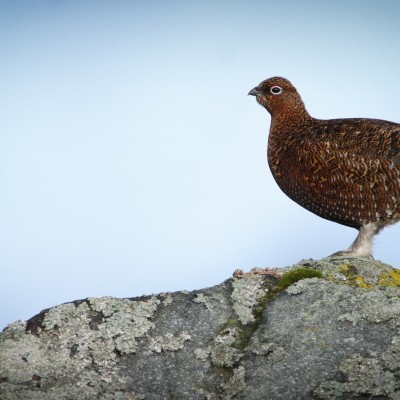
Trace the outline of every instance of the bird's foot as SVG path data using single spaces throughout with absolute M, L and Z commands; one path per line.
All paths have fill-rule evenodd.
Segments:
M 346 250 L 339 251 L 331 255 L 330 257 L 353 257 L 357 258 L 361 257 L 366 258 L 373 258 L 371 252 L 372 246 L 372 242 L 374 235 L 378 233 L 383 227 L 375 223 L 369 223 L 360 227 L 358 236 L 357 237 L 350 247 Z
M 361 254 L 359 252 L 348 249 L 350 250 L 345 250 L 339 251 L 334 253 L 327 257 L 350 257 L 361 258 L 359 257 L 365 258 L 369 258 L 374 259 L 372 255 L 371 254 L 367 255 Z

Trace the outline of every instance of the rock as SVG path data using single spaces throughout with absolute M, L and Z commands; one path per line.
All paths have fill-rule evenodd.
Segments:
M 278 271 L 288 274 L 305 270 L 316 270 L 322 272 L 322 278 L 302 279 L 285 289 L 279 288 L 277 271 L 242 273 L 214 287 L 192 292 L 166 293 L 133 299 L 91 298 L 61 305 L 44 311 L 27 321 L 10 324 L 0 335 L 0 399 L 52 400 L 221 399 L 383 399 L 400 399 L 400 272 L 378 261 L 343 257 L 304 261 Z

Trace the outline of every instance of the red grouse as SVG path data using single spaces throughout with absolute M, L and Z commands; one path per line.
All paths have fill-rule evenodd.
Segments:
M 311 117 L 295 87 L 287 79 L 280 77 L 273 77 L 262 82 L 250 91 L 249 95 L 255 96 L 259 104 L 266 108 L 271 115 L 271 124 L 268 145 L 268 160 L 271 171 L 278 185 L 287 196 L 303 207 L 321 217 L 358 230 L 358 236 L 348 249 L 332 254 L 336 256 L 347 256 L 370 257 L 373 237 L 384 227 L 400 220 L 400 124 L 382 120 L 361 118 L 321 120 Z

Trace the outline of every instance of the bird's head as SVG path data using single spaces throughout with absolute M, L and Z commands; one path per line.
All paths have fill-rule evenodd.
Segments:
M 287 79 L 280 77 L 273 77 L 263 81 L 249 92 L 248 95 L 252 95 L 256 97 L 257 102 L 268 110 L 272 117 L 286 116 L 287 117 L 293 116 L 297 114 L 308 114 L 305 109 L 303 102 L 295 87 Z

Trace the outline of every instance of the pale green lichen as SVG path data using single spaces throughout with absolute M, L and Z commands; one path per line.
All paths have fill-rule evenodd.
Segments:
M 226 322 L 226 316 L 219 313 L 220 308 L 221 310 L 221 305 L 225 304 L 229 304 L 227 300 L 226 295 L 223 291 L 213 291 L 207 290 L 202 293 L 196 293 L 192 301 L 197 304 L 203 305 L 206 310 L 213 314 L 213 317 L 216 322 L 222 325 Z
M 173 296 L 169 295 L 171 294 L 166 294 L 162 302 L 162 303 L 164 306 L 168 306 L 172 304 L 173 302 Z
M 197 293 L 193 301 L 196 303 L 202 304 L 206 305 L 205 306 L 208 310 L 212 310 L 212 308 L 210 304 L 209 299 L 202 293 Z
M 240 279 L 234 279 L 232 284 L 233 286 L 233 291 L 231 296 L 233 303 L 233 308 L 238 318 L 243 325 L 250 324 L 256 321 L 253 312 L 254 307 L 255 307 L 260 299 L 267 294 L 268 290 L 263 285 L 263 278 L 259 275 L 244 275 L 244 277 Z
M 195 348 L 194 354 L 195 358 L 203 361 L 207 360 L 210 354 L 210 352 L 209 348 L 205 349 L 197 348 L 196 350 Z
M 396 288 L 388 287 L 382 287 L 380 290 L 355 292 L 354 295 L 355 296 L 354 300 L 349 300 L 353 304 L 351 311 L 339 316 L 338 321 L 348 321 L 355 325 L 362 319 L 371 323 L 379 323 L 391 320 L 400 317 L 400 300 L 398 296 L 398 291 Z
M 285 354 L 284 348 L 273 342 L 259 342 L 258 338 L 254 338 L 251 342 L 248 348 L 253 354 L 261 356 L 267 356 L 270 360 L 275 362 L 283 359 Z
M 350 393 L 354 396 L 369 396 L 368 398 L 380 397 L 394 400 L 398 398 L 396 394 L 397 384 L 397 379 L 393 372 L 389 371 L 382 365 L 381 361 L 373 357 L 363 357 L 360 355 L 353 355 L 340 364 L 339 371 L 346 377 L 346 381 L 328 381 L 321 384 L 314 392 L 318 399 L 327 400 L 341 399 Z
M 178 335 L 174 335 L 171 333 L 167 333 L 165 336 L 151 337 L 148 340 L 148 352 L 153 352 L 160 353 L 163 351 L 176 351 L 183 348 L 185 342 L 190 340 L 191 336 L 186 332 L 182 332 L 182 333 Z
M 233 368 L 228 379 L 217 387 L 200 388 L 198 392 L 204 399 L 209 400 L 231 400 L 241 393 L 246 386 L 245 377 L 246 370 L 245 370 L 244 366 L 237 366 L 239 367 Z
M 213 344 L 204 349 L 196 349 L 195 354 L 196 358 L 204 360 L 210 357 L 212 364 L 217 367 L 231 368 L 240 360 L 243 355 L 242 350 L 247 344 L 252 332 L 251 326 L 257 321 L 254 315 L 254 310 L 260 299 L 269 291 L 263 284 L 264 280 L 262 276 L 258 275 L 245 275 L 239 279 L 233 279 L 232 283 L 233 289 L 231 296 L 234 314 L 228 321 L 224 323 L 220 331 L 213 341 Z M 214 296 L 209 296 L 199 292 L 194 299 L 195 303 L 203 304 L 211 313 L 215 307 L 214 302 L 220 303 L 223 299 Z
M 106 385 L 113 383 L 113 390 L 123 392 L 128 383 L 120 378 L 116 380 L 118 354 L 133 353 L 137 350 L 138 342 L 154 325 L 151 319 L 160 302 L 155 296 L 143 301 L 133 301 L 125 299 L 101 298 L 91 298 L 76 304 L 64 304 L 53 308 L 44 313 L 41 323 L 42 328 L 36 330 L 36 334 L 21 332 L 27 325 L 23 323 L 12 324 L 0 336 L 0 378 L 4 381 L 1 386 L 3 392 L 10 398 L 18 398 L 19 391 L 24 392 L 23 399 L 64 399 L 57 388 L 60 381 L 64 382 L 63 389 L 68 395 L 65 399 L 73 399 L 96 398 L 99 393 L 107 393 Z M 94 329 L 91 319 L 94 315 L 102 315 Z M 32 393 L 28 393 L 22 382 L 27 382 L 32 389 Z M 85 398 L 80 392 L 79 387 L 88 387 L 93 389 L 85 389 Z M 120 399 L 136 398 L 131 393 L 129 397 L 125 396 Z M 41 390 L 37 392 L 38 384 Z
M 315 344 L 316 347 L 323 350 L 327 350 L 331 347 L 330 346 L 325 339 L 320 327 L 312 324 L 311 324 L 307 327 L 306 331 L 310 334 L 310 339 L 308 340 L 312 340 Z
M 313 287 L 316 285 L 326 292 L 331 291 L 332 295 L 325 300 L 315 300 L 304 312 L 304 318 L 318 311 L 318 309 L 323 308 L 326 302 L 330 303 L 344 305 L 344 301 L 349 304 L 348 311 L 341 314 L 338 318 L 339 321 L 347 321 L 355 325 L 361 320 L 373 323 L 379 323 L 399 318 L 400 316 L 400 299 L 397 287 L 381 287 L 371 290 L 367 290 L 360 288 L 345 287 L 335 288 L 335 283 L 314 278 L 310 279 L 302 280 L 291 286 L 287 289 L 287 293 L 291 295 L 298 295 L 307 292 L 317 290 Z M 326 287 L 326 289 L 321 288 Z
M 230 329 L 228 328 L 221 332 L 214 340 L 214 344 L 210 348 L 210 355 L 213 365 L 219 367 L 223 367 L 232 368 L 235 363 L 244 355 L 234 346 L 237 340 L 239 333 L 237 329 Z
M 291 286 L 286 289 L 287 294 L 295 295 L 299 294 L 305 291 L 310 289 L 311 285 L 316 284 L 314 283 L 319 283 L 320 279 L 321 278 L 309 278 L 311 279 L 304 280 L 304 279 L 297 282 Z
M 126 299 L 117 299 L 106 297 L 102 298 L 89 298 L 88 300 L 93 311 L 101 312 L 106 319 L 107 323 L 98 325 L 98 328 L 103 338 L 103 342 L 109 342 L 108 347 L 113 347 L 122 354 L 128 354 L 136 352 L 138 344 L 137 339 L 145 336 L 149 330 L 155 327 L 155 323 L 150 320 L 160 302 L 155 296 L 146 301 L 133 301 Z
M 228 400 L 232 399 L 242 391 L 246 387 L 245 376 L 245 369 L 242 365 L 237 368 L 233 368 L 233 375 L 228 382 L 222 385 L 222 388 L 224 392 L 222 399 Z
M 240 360 L 243 355 L 235 346 L 240 332 L 234 328 L 226 328 L 215 337 L 212 344 L 203 349 L 199 348 L 195 349 L 194 354 L 197 359 L 204 361 L 208 358 L 210 358 L 212 363 L 215 367 L 232 368 L 236 362 Z

